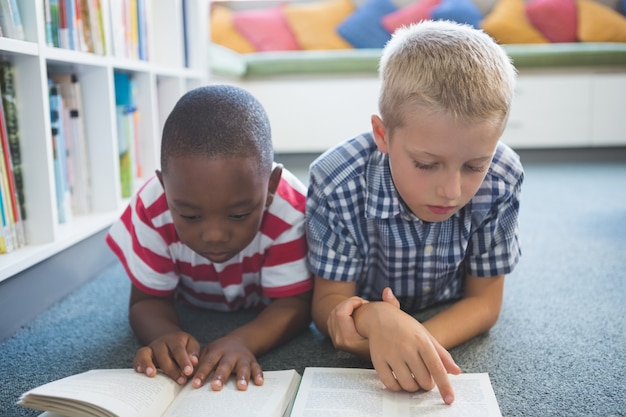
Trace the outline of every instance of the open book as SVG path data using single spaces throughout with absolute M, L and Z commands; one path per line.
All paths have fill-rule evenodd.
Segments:
M 74 417 L 89 415 L 100 416 L 151 417 L 157 416 L 170 417 L 176 416 L 187 417 L 210 415 L 224 416 L 291 417 L 311 416 L 336 417 L 459 416 L 502 417 L 487 373 L 449 375 L 455 391 L 455 403 L 446 406 L 437 391 L 411 393 L 403 392 L 396 393 L 386 390 L 373 369 L 307 367 L 302 377 L 294 370 L 264 371 L 264 386 L 250 384 L 247 391 L 238 391 L 232 378 L 219 393 L 212 391 L 208 383 L 201 389 L 192 389 L 191 384 L 181 387 L 168 377 L 162 374 L 149 378 L 130 369 L 94 370 L 51 382 L 24 393 L 17 404 L 47 412 L 41 415 L 48 417 L 63 416 Z

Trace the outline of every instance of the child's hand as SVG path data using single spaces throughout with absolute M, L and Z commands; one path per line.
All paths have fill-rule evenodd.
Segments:
M 232 336 L 226 336 L 212 342 L 203 349 L 200 358 L 199 365 L 195 373 L 192 381 L 193 387 L 197 388 L 202 386 L 205 382 L 208 376 L 213 372 L 211 383 L 211 388 L 217 391 L 221 390 L 231 374 L 235 374 L 238 390 L 246 390 L 251 379 L 257 385 L 263 385 L 263 376 L 262 369 L 255 356 L 245 344 L 240 340 Z
M 370 303 L 366 311 L 362 311 L 357 327 L 359 332 L 369 339 L 369 349 L 372 362 L 383 384 L 392 391 L 404 390 L 412 392 L 422 389 L 429 390 L 437 386 L 444 401 L 448 404 L 454 402 L 454 393 L 448 377 L 448 373 L 459 374 L 460 370 L 449 353 L 430 334 L 416 319 L 399 309 L 391 300 L 388 293 L 386 298 L 383 294 L 384 302 Z
M 363 337 L 357 332 L 354 321 L 352 316 L 355 310 L 360 307 L 368 301 L 360 297 L 355 296 L 347 299 L 336 306 L 329 315 L 327 321 L 328 334 L 333 343 L 336 348 L 356 353 L 362 353 L 367 351 L 367 339 Z
M 137 352 L 133 362 L 133 366 L 136 372 L 143 373 L 150 377 L 156 376 L 157 367 L 179 384 L 183 385 L 187 382 L 187 378 L 193 374 L 194 367 L 198 364 L 198 353 L 200 349 L 200 345 L 194 337 L 187 333 L 182 331 L 167 334 L 157 339 L 147 346 L 140 348 Z

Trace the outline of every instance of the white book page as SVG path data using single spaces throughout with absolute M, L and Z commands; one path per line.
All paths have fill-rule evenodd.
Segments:
M 134 417 L 151 417 L 160 416 L 180 391 L 181 387 L 168 377 L 159 373 L 154 378 L 150 378 L 131 369 L 118 369 L 114 370 L 94 370 L 64 378 L 41 386 L 27 392 L 24 396 L 31 395 L 46 396 L 78 401 L 97 405 L 108 410 L 113 414 Z
M 451 405 L 445 405 L 437 389 L 427 392 L 410 393 L 406 392 L 395 393 L 384 388 L 375 371 L 370 369 L 332 368 L 306 368 L 291 415 L 293 417 L 406 417 L 429 416 L 459 416 L 502 417 L 487 374 L 473 374 L 449 375 L 455 391 L 455 402 Z
M 446 405 L 443 401 L 437 387 L 428 392 L 408 393 L 404 392 L 394 393 L 395 400 L 386 402 L 385 406 L 389 411 L 387 415 L 407 417 L 427 416 L 432 417 L 444 417 L 448 416 L 463 417 L 501 417 L 501 413 L 487 373 L 475 373 L 471 374 L 448 375 L 454 388 L 455 400 L 451 405 Z
M 218 416 L 275 417 L 282 417 L 292 401 L 299 384 L 300 376 L 295 370 L 287 370 L 283 371 L 264 371 L 264 384 L 260 386 L 250 383 L 246 391 L 238 391 L 234 378 L 229 379 L 221 391 L 212 391 L 208 382 L 201 388 L 196 389 L 188 384 L 162 417 Z

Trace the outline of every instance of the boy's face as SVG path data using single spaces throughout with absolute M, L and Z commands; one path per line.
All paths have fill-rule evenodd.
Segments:
M 192 157 L 177 157 L 169 159 L 167 173 L 156 172 L 163 186 L 176 230 L 181 241 L 193 250 L 214 263 L 223 263 L 235 256 L 251 243 L 258 232 L 265 208 L 270 204 L 280 179 L 281 168 L 275 169 L 270 176 L 260 174 L 257 159 L 253 157 L 211 158 L 190 156 Z
M 385 130 L 382 120 L 377 116 L 372 117 L 373 132 L 380 150 L 388 154 L 391 173 L 396 189 L 406 205 L 421 220 L 431 222 L 440 222 L 448 219 L 468 203 L 477 191 L 485 176 L 490 165 L 497 144 L 502 132 L 502 126 L 496 126 L 492 123 L 471 124 L 459 123 L 449 114 L 429 113 L 414 111 L 408 115 L 405 125 L 393 130 L 392 138 Z

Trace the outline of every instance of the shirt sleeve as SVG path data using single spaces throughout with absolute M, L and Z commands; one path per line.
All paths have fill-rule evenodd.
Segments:
M 121 216 L 111 227 L 106 237 L 106 242 L 122 264 L 133 284 L 144 292 L 157 296 L 166 296 L 174 292 L 179 282 L 176 266 L 169 253 L 169 246 L 163 236 L 174 233 L 172 224 L 166 221 L 163 227 L 158 227 L 154 222 L 152 211 L 157 210 L 159 205 L 166 203 L 158 201 L 154 202 L 150 201 L 151 195 L 149 184 L 134 196 Z M 169 214 L 163 209 L 157 219 Z M 145 201 L 142 197 L 146 197 Z
M 309 266 L 314 275 L 328 279 L 343 281 L 355 281 L 361 276 L 364 265 L 364 258 L 357 244 L 358 228 L 350 222 L 359 217 L 355 212 L 363 203 L 355 200 L 364 198 L 363 193 L 356 190 L 355 182 L 344 183 L 340 188 L 336 188 L 326 182 L 331 177 L 312 167 L 306 206 L 306 230 L 309 249 Z
M 518 215 L 519 211 L 521 186 L 523 181 L 523 174 L 520 169 L 515 183 L 507 185 L 502 179 L 494 180 L 490 191 L 492 195 L 496 196 L 489 214 L 473 234 L 470 240 L 470 250 L 466 259 L 467 273 L 480 277 L 488 277 L 510 274 L 521 258 L 521 249 L 519 235 Z

